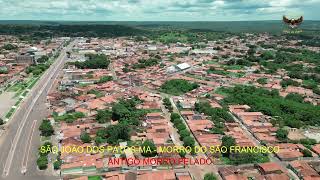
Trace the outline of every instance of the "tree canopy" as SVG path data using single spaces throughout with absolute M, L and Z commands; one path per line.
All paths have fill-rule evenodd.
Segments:
M 227 149 L 227 152 L 222 155 L 226 156 L 229 156 L 230 154 L 230 148 L 231 146 L 235 146 L 236 144 L 236 142 L 234 138 L 230 136 L 223 136 L 222 138 L 222 142 L 221 146 L 224 147 L 228 148 Z
M 39 128 L 40 131 L 42 136 L 44 136 L 48 137 L 54 134 L 54 130 L 52 125 L 51 124 L 49 120 L 43 120 Z
M 84 69 L 107 69 L 110 63 L 110 61 L 108 57 L 106 55 L 102 54 L 97 55 L 95 54 L 86 54 L 87 60 L 83 62 L 78 62 L 78 61 L 74 63 L 77 68 Z
M 223 101 L 224 104 L 245 104 L 250 106 L 252 111 L 259 111 L 266 115 L 277 117 L 277 121 L 273 121 L 273 123 L 277 123 L 281 125 L 286 125 L 295 128 L 299 128 L 304 125 L 311 125 L 320 126 L 320 119 L 317 117 L 320 117 L 320 107 L 307 103 L 298 102 L 295 100 L 284 98 L 279 96 L 279 92 L 275 90 L 271 91 L 264 89 L 251 86 L 246 86 L 241 85 L 230 88 L 223 88 L 222 91 L 228 95 Z
M 199 85 L 195 83 L 191 83 L 186 80 L 180 79 L 172 79 L 167 81 L 163 84 L 161 85 L 160 90 L 161 91 L 169 94 L 176 95 L 180 95 L 188 92 L 199 87 Z
M 91 142 L 91 138 L 89 134 L 85 132 L 83 132 L 80 136 L 81 141 L 84 143 L 90 143 Z
M 146 151 L 144 151 L 140 154 L 143 155 L 145 157 L 153 157 L 157 155 L 157 149 L 155 145 L 152 141 L 148 140 L 147 140 L 143 142 L 141 146 L 143 150 L 144 148 Z M 151 152 L 148 151 L 150 149 Z
M 101 124 L 106 123 L 111 121 L 112 116 L 112 112 L 108 110 L 98 110 L 98 112 L 96 116 L 96 121 L 100 123 Z
M 206 173 L 203 180 L 217 180 L 217 176 L 215 174 L 211 173 Z

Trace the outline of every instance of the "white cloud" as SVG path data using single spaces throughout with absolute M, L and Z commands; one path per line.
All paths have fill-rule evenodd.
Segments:
M 302 2 L 299 0 L 31 0 L 0 0 L 0 19 L 31 19 L 50 20 L 50 19 L 73 20 L 160 20 L 246 20 L 254 18 L 257 20 L 271 17 L 275 18 L 280 17 L 285 13 L 301 14 L 302 13 L 306 14 L 306 19 L 319 19 L 318 10 L 320 7 L 320 0 L 305 0 Z

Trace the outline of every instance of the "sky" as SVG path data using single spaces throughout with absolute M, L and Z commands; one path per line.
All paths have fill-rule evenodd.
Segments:
M 235 21 L 268 20 L 281 20 L 283 15 L 294 18 L 303 15 L 306 20 L 320 20 L 320 0 L 0 0 L 0 20 L 50 20 L 55 21 L 59 20 L 70 21 Z

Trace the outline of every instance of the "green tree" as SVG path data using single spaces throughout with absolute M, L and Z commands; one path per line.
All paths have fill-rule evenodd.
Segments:
M 274 54 L 270 51 L 266 51 L 262 53 L 260 57 L 264 59 L 265 60 L 273 59 L 274 58 Z
M 188 146 L 193 147 L 195 144 L 195 140 L 190 136 L 188 136 L 184 138 L 183 141 L 184 144 L 183 144 L 186 148 Z
M 213 173 L 206 173 L 204 177 L 204 180 L 217 180 L 216 174 L 215 176 Z
M 96 82 L 99 84 L 104 83 L 112 80 L 114 78 L 111 76 L 103 76 L 99 79 L 100 80 Z
M 176 119 L 180 119 L 180 115 L 177 113 L 171 113 L 170 117 L 171 121 L 174 121 Z
M 185 158 L 186 154 L 186 151 L 182 150 L 179 152 L 180 157 Z
M 40 131 L 42 136 L 44 136 L 48 137 L 54 134 L 54 130 L 52 125 L 51 124 L 49 120 L 43 120 L 39 128 Z
M 5 67 L 0 69 L 0 74 L 8 74 L 9 71 L 8 68 Z
M 152 141 L 148 140 L 147 140 L 143 142 L 141 146 L 145 151 L 140 154 L 143 155 L 145 157 L 153 157 L 157 155 L 157 149 L 155 145 Z
M 78 61 L 74 63 L 77 68 L 84 69 L 107 69 L 110 63 L 110 61 L 108 57 L 106 55 L 102 54 L 97 55 L 95 54 L 87 54 L 85 55 L 88 59 L 86 61 L 82 62 L 78 62 Z
M 108 126 L 106 130 L 105 130 L 107 138 L 107 142 L 111 144 L 115 144 L 119 141 L 126 141 L 130 140 L 130 129 L 127 125 L 119 123 L 120 124 Z
M 95 138 L 95 142 L 98 146 L 99 145 L 105 142 L 106 140 L 103 138 L 99 136 L 96 136 Z
M 267 84 L 268 80 L 267 82 L 267 78 L 260 78 L 256 80 L 258 81 L 257 82 L 262 85 L 263 85 Z
M 301 151 L 304 157 L 312 157 L 312 155 L 311 151 L 307 149 L 304 149 Z
M 40 170 L 44 170 L 47 169 L 48 161 L 48 160 L 47 156 L 39 156 L 39 158 L 37 160 L 37 165 Z
M 191 83 L 186 80 L 182 79 L 172 79 L 167 81 L 163 84 L 161 85 L 160 90 L 161 91 L 169 94 L 176 95 L 180 95 L 188 92 L 199 87 L 199 85 L 195 83 Z
M 182 140 L 186 137 L 189 136 L 190 136 L 190 132 L 186 129 L 182 130 L 179 132 L 179 133 Z
M 227 148 L 227 152 L 222 154 L 225 156 L 229 156 L 230 154 L 230 148 L 231 146 L 235 146 L 236 144 L 236 142 L 234 138 L 230 136 L 223 136 L 222 138 L 222 142 L 221 147 L 225 147 Z
M 176 127 L 180 124 L 183 123 L 181 119 L 179 118 L 180 119 L 175 119 L 173 122 L 175 127 Z
M 90 143 L 91 142 L 91 138 L 89 134 L 85 132 L 83 132 L 80 136 L 81 141 L 84 143 Z
M 6 50 L 15 50 L 19 48 L 15 45 L 11 44 L 5 44 L 2 48 Z
M 4 121 L 1 117 L 0 119 L 0 125 L 3 125 L 4 123 Z
M 298 102 L 302 103 L 304 100 L 303 96 L 299 95 L 301 94 L 293 93 L 288 94 L 285 98 L 286 98 L 286 99 Z
M 288 131 L 284 129 L 279 129 L 276 131 L 276 135 L 277 139 L 281 140 L 279 141 L 283 141 L 287 140 L 288 136 Z
M 181 131 L 186 129 L 186 125 L 183 123 L 181 123 L 177 125 L 177 128 L 180 133 Z
M 62 164 L 62 161 L 60 160 L 56 160 L 53 164 L 55 170 L 61 169 L 60 168 Z
M 49 57 L 45 55 L 43 56 L 42 56 L 38 59 L 37 60 L 38 63 L 44 63 L 48 61 L 49 59 Z
M 98 110 L 98 112 L 96 116 L 96 121 L 101 124 L 105 123 L 110 122 L 110 121 L 112 117 L 112 112 L 111 112 L 108 110 Z

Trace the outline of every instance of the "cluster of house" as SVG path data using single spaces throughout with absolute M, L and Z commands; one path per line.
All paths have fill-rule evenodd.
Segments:
M 103 179 L 110 180 L 148 180 L 153 179 L 172 180 L 193 180 L 188 172 L 174 172 L 174 170 L 162 170 L 160 171 L 139 171 L 119 172 L 111 172 L 105 173 L 102 177 Z M 71 179 L 74 180 L 88 180 L 88 176 L 82 176 L 77 178 Z
M 302 144 L 284 143 L 279 143 L 279 141 L 276 137 L 276 132 L 278 128 L 273 126 L 270 122 L 271 118 L 267 116 L 260 112 L 249 112 L 250 107 L 247 105 L 230 105 L 229 108 L 230 112 L 231 112 L 240 119 L 242 123 L 250 132 L 256 139 L 265 144 L 279 147 L 279 151 L 275 154 L 280 160 L 287 161 L 297 160 L 305 155 L 301 152 L 306 148 Z M 311 152 L 313 157 L 318 157 L 319 154 L 316 150 L 315 152 Z M 316 149 L 318 146 L 313 147 Z
M 110 69 L 78 69 L 72 65 L 63 70 L 63 75 L 58 85 L 60 92 L 51 93 L 48 97 L 52 109 L 59 117 L 70 113 L 79 112 L 85 114 L 85 118 L 80 118 L 71 123 L 59 122 L 59 133 L 57 137 L 59 141 L 60 147 L 75 146 L 87 147 L 91 145 L 80 140 L 80 136 L 83 132 L 87 132 L 94 139 L 98 130 L 106 126 L 95 122 L 95 116 L 98 110 L 111 109 L 113 103 L 117 102 L 119 98 L 128 98 L 135 96 L 144 101 L 136 108 L 149 110 L 142 122 L 142 126 L 136 131 L 131 133 L 131 140 L 142 142 L 146 140 L 152 140 L 156 146 L 167 146 L 174 145 L 173 138 L 174 131 L 172 126 L 161 102 L 163 97 L 155 91 L 168 79 L 183 79 L 197 83 L 201 86 L 181 96 L 173 96 L 172 99 L 195 139 L 200 146 L 220 146 L 223 135 L 211 133 L 216 126 L 207 115 L 194 112 L 195 104 L 200 98 L 205 98 L 213 108 L 222 108 L 218 101 L 225 97 L 212 93 L 217 87 L 248 83 L 261 87 L 280 90 L 280 94 L 284 96 L 289 93 L 300 93 L 312 98 L 314 94 L 303 88 L 290 86 L 285 89 L 281 87 L 281 75 L 255 74 L 254 71 L 261 69 L 258 65 L 242 70 L 227 69 L 228 75 L 210 73 L 211 65 L 216 70 L 226 70 L 222 65 L 207 63 L 223 56 L 229 56 L 236 57 L 245 53 L 248 49 L 247 44 L 237 37 L 228 39 L 224 43 L 208 42 L 205 49 L 193 49 L 190 44 L 179 43 L 167 45 L 146 41 L 137 42 L 132 39 L 126 38 L 103 39 L 95 38 L 87 39 L 82 37 L 73 49 L 78 59 L 89 53 L 108 55 L 111 60 Z M 240 119 L 241 123 L 235 122 L 224 122 L 224 134 L 231 136 L 236 140 L 237 145 L 245 147 L 257 145 L 249 133 L 261 142 L 281 147 L 276 156 L 283 161 L 298 160 L 290 163 L 290 168 L 300 176 L 304 177 L 308 176 L 315 177 L 318 172 L 315 164 L 308 162 L 301 161 L 303 147 L 301 144 L 279 143 L 275 135 L 277 128 L 272 125 L 269 117 L 260 112 L 249 112 L 250 107 L 246 105 L 229 105 L 229 111 Z M 133 166 L 125 163 L 121 164 L 107 164 L 111 158 L 118 157 L 142 158 L 141 154 L 128 152 L 124 154 L 99 154 L 71 153 L 61 154 L 62 161 L 61 172 L 63 176 L 87 174 L 98 172 L 105 179 L 179 179 L 183 180 L 192 179 L 188 171 L 181 173 L 176 172 L 152 165 L 147 166 L 143 164 Z M 288 171 L 277 163 L 272 162 L 241 167 L 232 166 L 218 169 L 222 179 L 246 179 L 250 178 L 259 179 L 289 179 Z M 134 68 L 135 64 L 141 63 L 141 59 L 147 59 L 157 58 L 160 62 L 154 66 L 148 66 L 141 68 Z M 258 36 L 247 35 L 247 42 L 254 44 L 260 41 L 270 40 L 266 34 Z M 315 145 L 311 154 L 315 157 L 319 155 L 320 145 Z M 102 83 L 97 83 L 103 76 L 112 76 L 113 80 Z M 260 78 L 268 78 L 268 83 L 263 85 L 255 82 Z M 160 157 L 169 157 L 179 156 L 178 154 L 159 154 Z M 211 157 L 218 154 L 205 154 Z M 88 179 L 84 176 L 76 179 Z M 110 124 L 118 123 L 111 120 Z M 248 133 L 243 129 L 248 129 Z
M 16 37 L 12 36 L 0 36 L 0 46 L 1 50 L 0 55 L 0 73 L 0 84 L 8 83 L 16 79 L 18 75 L 24 71 L 26 67 L 37 63 L 37 60 L 43 56 L 51 56 L 57 54 L 64 44 L 70 38 L 53 38 L 49 40 L 43 40 L 36 44 L 30 44 L 29 42 L 20 40 Z
M 314 162 L 302 161 L 298 161 L 296 160 L 289 162 L 287 169 L 274 162 L 271 162 L 251 165 L 237 166 L 219 168 L 219 173 L 223 180 L 245 180 L 249 179 L 268 180 L 280 180 L 278 179 L 289 180 L 293 178 L 288 174 L 290 174 L 288 168 L 296 174 L 298 178 L 305 180 L 316 180 L 320 178 L 320 162 L 312 161 Z
M 278 164 L 274 162 L 267 162 L 269 163 L 264 163 L 251 165 L 239 166 L 224 167 L 219 169 L 218 171 L 223 180 L 245 180 L 249 179 L 266 180 L 277 180 L 281 179 L 286 180 L 290 180 L 290 177 L 288 173 L 288 170 L 284 168 Z

